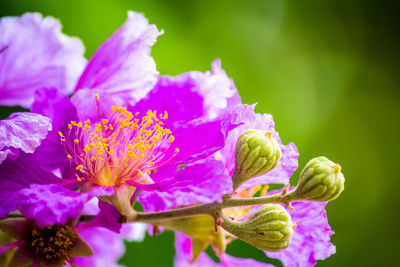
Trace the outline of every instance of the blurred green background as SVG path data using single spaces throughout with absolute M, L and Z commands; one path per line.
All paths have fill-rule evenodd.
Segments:
M 0 4 L 0 16 L 20 15 L 28 11 L 37 11 L 60 19 L 65 33 L 80 37 L 86 46 L 86 55 L 89 59 L 98 46 L 104 41 L 125 21 L 127 10 L 143 12 L 149 20 L 166 32 L 158 40 L 152 51 L 160 73 L 173 75 L 192 70 L 208 71 L 213 58 L 221 58 L 223 67 L 233 79 L 245 103 L 258 102 L 256 110 L 261 113 L 269 113 L 274 116 L 277 128 L 284 142 L 295 142 L 300 152 L 299 165 L 301 169 L 311 157 L 323 155 L 342 165 L 346 181 L 346 189 L 341 197 L 327 206 L 329 222 L 336 234 L 331 239 L 337 247 L 337 253 L 323 262 L 319 262 L 317 266 L 395 266 L 398 256 L 400 232 L 399 207 L 400 202 L 398 169 L 400 106 L 399 1 L 309 1 L 285 1 L 277 0 L 243 1 L 187 0 L 163 1 L 159 0 L 125 1 L 76 0 L 62 1 L 2 0 Z M 172 266 L 174 250 L 173 245 L 173 234 L 167 233 L 154 239 L 147 237 L 143 244 L 133 243 L 127 245 L 128 251 L 120 262 L 130 266 Z M 263 254 L 249 246 L 236 242 L 227 250 L 232 256 L 255 257 L 260 260 L 268 261 Z

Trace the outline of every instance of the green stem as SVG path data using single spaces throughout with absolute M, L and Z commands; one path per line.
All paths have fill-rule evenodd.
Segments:
M 288 206 L 292 201 L 297 200 L 292 190 L 292 192 L 286 193 L 281 193 L 269 196 L 249 198 L 243 198 L 231 199 L 233 198 L 224 199 L 222 203 L 214 202 L 213 203 L 201 204 L 159 212 L 138 212 L 130 216 L 126 216 L 126 222 L 141 222 L 150 224 L 154 224 L 160 221 L 181 218 L 202 215 L 209 215 L 215 217 L 222 209 L 227 208 L 245 206 L 249 206 L 273 203 L 282 203 Z M 88 222 L 96 216 L 90 215 L 82 215 L 79 221 Z M 8 217 L 22 217 L 22 215 L 20 214 L 9 213 Z
M 162 220 L 166 220 L 201 215 L 208 215 L 213 216 L 216 211 L 226 208 L 235 207 L 256 205 L 272 203 L 282 203 L 287 204 L 294 200 L 294 196 L 290 193 L 284 194 L 277 194 L 269 196 L 261 197 L 248 198 L 228 199 L 223 200 L 221 204 L 217 202 L 205 204 L 200 204 L 192 206 L 173 209 L 171 210 L 159 212 L 153 212 L 147 213 L 139 212 L 133 217 L 127 218 L 129 222 L 140 222 L 152 224 Z

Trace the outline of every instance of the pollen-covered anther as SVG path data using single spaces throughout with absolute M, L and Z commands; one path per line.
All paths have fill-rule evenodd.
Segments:
M 66 142 L 64 145 L 69 159 L 73 162 L 78 165 L 77 170 L 84 172 L 85 176 L 84 179 L 100 185 L 114 186 L 123 184 L 129 181 L 138 182 L 142 182 L 144 177 L 146 177 L 146 183 L 152 183 L 150 176 L 153 170 L 165 164 L 169 161 L 179 152 L 179 148 L 173 149 L 174 153 L 166 157 L 165 154 L 171 144 L 175 139 L 171 131 L 163 126 L 163 120 L 168 119 L 168 113 L 157 114 L 156 111 L 148 110 L 144 116 L 140 117 L 138 111 L 134 114 L 125 108 L 117 104 L 111 107 L 111 112 L 105 118 L 99 110 L 99 121 L 93 123 L 89 120 L 82 122 L 71 121 L 68 134 L 68 140 L 74 140 L 70 143 Z M 95 98 L 99 108 L 99 99 Z M 64 135 L 59 136 L 65 139 Z
M 74 246 L 76 241 L 79 237 L 77 233 L 70 226 L 66 225 L 58 225 L 48 226 L 41 228 L 35 225 L 32 229 L 27 243 L 33 254 L 40 258 L 48 260 L 54 260 L 69 261 L 73 246 Z

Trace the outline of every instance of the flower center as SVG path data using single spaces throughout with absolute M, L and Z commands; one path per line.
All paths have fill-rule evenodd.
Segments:
M 99 185 L 112 186 L 117 186 L 131 181 L 137 184 L 151 184 L 155 182 L 149 176 L 159 167 L 166 164 L 173 157 L 179 152 L 178 148 L 168 155 L 166 153 L 171 144 L 175 139 L 171 131 L 163 126 L 165 121 L 168 117 L 167 111 L 158 115 L 156 111 L 148 110 L 144 116 L 139 116 L 139 111 L 134 115 L 124 107 L 119 107 L 117 104 L 111 108 L 112 112 L 104 119 L 101 113 L 98 96 L 95 97 L 98 105 L 99 122 L 94 124 L 89 120 L 82 122 L 71 121 L 68 125 L 69 131 L 66 138 L 60 131 L 61 141 L 64 145 L 68 158 L 77 165 L 76 169 L 81 173 L 77 177 L 78 181 L 87 180 Z
M 68 225 L 58 225 L 48 226 L 41 228 L 35 224 L 31 232 L 27 243 L 34 255 L 46 260 L 61 260 L 65 262 L 70 260 L 70 255 L 76 239 L 80 236 Z

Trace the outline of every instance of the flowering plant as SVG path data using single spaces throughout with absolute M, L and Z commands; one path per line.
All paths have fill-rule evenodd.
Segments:
M 294 143 L 283 146 L 270 115 L 254 113 L 254 105 L 243 105 L 233 82 L 222 69 L 219 60 L 214 61 L 210 73 L 190 72 L 175 77 L 158 75 L 149 51 L 161 32 L 140 14 L 129 12 L 127 21 L 101 46 L 87 64 L 83 56 L 83 46 L 79 40 L 62 35 L 59 23 L 52 18 L 29 13 L 19 17 L 8 17 L 0 19 L 0 104 L 5 105 L 19 105 L 31 111 L 12 114 L 0 123 L 0 218 L 0 235 L 11 242 L 0 248 L 2 264 L 12 266 L 62 266 L 66 264 L 81 266 L 117 265 L 116 261 L 123 252 L 123 239 L 140 239 L 145 224 L 153 225 L 154 236 L 162 229 L 176 231 L 176 266 L 235 266 L 240 264 L 267 265 L 250 259 L 235 258 L 225 253 L 226 246 L 236 238 L 264 251 L 268 257 L 279 259 L 286 266 L 313 266 L 318 259 L 325 259 L 336 251 L 330 242 L 331 230 L 327 222 L 324 206 L 339 195 L 345 186 L 340 166 L 323 157 L 314 158 L 304 167 L 296 188 L 289 188 L 289 179 L 297 167 L 298 153 Z M 286 184 L 281 192 L 268 192 L 268 184 Z M 218 261 L 211 260 L 204 251 L 212 246 L 218 256 Z M 140 213 L 132 207 L 138 201 L 146 211 Z

